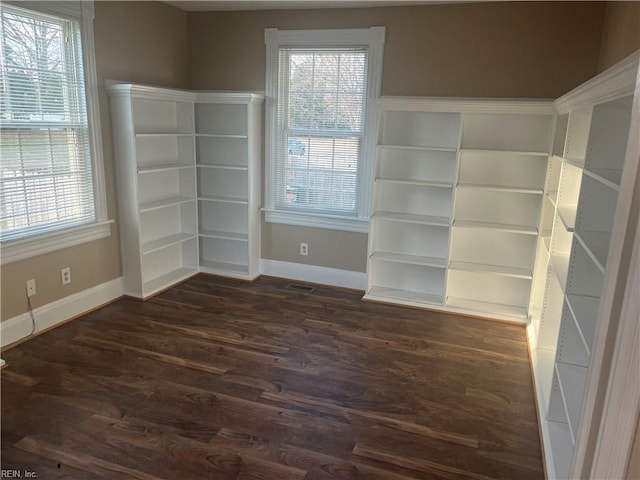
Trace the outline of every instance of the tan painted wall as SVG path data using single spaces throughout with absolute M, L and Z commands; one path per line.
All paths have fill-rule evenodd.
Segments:
M 387 27 L 382 91 L 383 95 L 415 95 L 556 98 L 593 76 L 596 72 L 604 4 L 600 2 L 500 2 L 496 3 L 440 5 L 357 9 L 232 12 L 196 12 L 189 15 L 189 79 L 191 88 L 204 89 L 265 90 L 265 61 L 264 28 L 275 27 L 283 29 L 368 27 L 374 25 L 383 25 Z
M 97 70 L 100 86 L 99 91 L 109 217 L 116 218 L 117 210 L 109 110 L 106 94 L 103 87 L 104 78 L 156 84 L 166 86 L 187 87 L 187 14 L 179 9 L 157 2 L 96 2 L 95 35 Z M 37 307 L 121 276 L 117 225 L 112 228 L 111 237 L 58 251 L 3 266 L 1 270 L 1 320 L 8 319 L 27 311 L 25 284 L 27 279 L 36 278 L 37 294 L 32 299 L 33 306 Z M 72 284 L 65 286 L 60 284 L 60 268 L 71 266 Z
M 283 29 L 368 27 L 383 24 L 387 29 L 382 88 L 383 95 L 426 95 L 443 96 L 556 98 L 593 76 L 596 72 L 604 6 L 601 2 L 509 2 L 503 3 L 465 4 L 357 9 L 236 12 L 198 12 L 189 14 L 189 80 L 191 89 L 265 90 L 265 61 L 264 28 L 275 27 Z M 263 223 L 262 256 L 269 259 L 325 266 L 363 272 L 366 267 L 367 235 Z M 310 242 L 310 257 L 299 256 L 298 245 L 303 239 Z
M 639 416 L 634 439 L 632 446 L 628 469 L 627 474 L 625 478 L 628 480 L 640 480 L 640 418 Z
M 341 269 L 360 272 L 364 272 L 366 268 L 367 234 L 314 228 L 262 222 L 261 230 L 263 250 L 265 245 L 269 246 L 268 256 L 262 251 L 262 257 L 272 259 Z M 299 246 L 301 242 L 309 243 L 309 256 L 299 256 Z
M 640 48 L 640 2 L 636 1 L 630 2 L 619 2 L 615 1 L 606 3 L 598 65 L 598 72 L 603 71 L 626 57 Z

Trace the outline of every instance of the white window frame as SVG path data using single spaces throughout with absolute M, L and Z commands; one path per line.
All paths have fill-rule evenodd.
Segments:
M 265 220 L 269 222 L 355 232 L 367 233 L 369 229 L 369 220 L 371 208 L 371 195 L 373 183 L 376 129 L 375 100 L 380 96 L 385 35 L 385 27 L 377 26 L 369 28 L 353 29 L 300 30 L 280 30 L 276 28 L 265 28 L 266 60 L 265 167 Z M 356 202 L 357 216 L 345 216 L 279 209 L 276 207 L 277 143 L 277 120 L 279 48 L 286 47 L 329 48 L 358 47 L 368 47 L 368 60 L 366 106 L 362 155 L 358 171 L 359 193 Z
M 93 23 L 94 19 L 94 2 L 90 1 L 61 1 L 57 2 L 37 1 L 7 1 L 6 3 L 28 10 L 78 21 L 80 25 L 88 122 L 88 132 L 92 169 L 95 212 L 95 221 L 90 224 L 72 227 L 2 243 L 0 249 L 0 264 L 6 264 L 110 236 L 112 220 L 108 219 L 102 143 L 98 97 L 98 81 L 96 71 Z

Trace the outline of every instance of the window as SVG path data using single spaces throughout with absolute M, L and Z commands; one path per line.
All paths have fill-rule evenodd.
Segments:
M 67 5 L 63 15 L 37 12 L 4 4 L 1 13 L 0 63 L 0 123 L 0 152 L 2 159 L 0 170 L 0 233 L 3 262 L 17 259 L 105 236 L 104 225 L 92 231 L 78 231 L 79 227 L 96 225 L 103 222 L 106 216 L 102 178 L 102 167 L 98 151 L 99 139 L 96 122 L 91 129 L 89 107 L 96 113 L 96 105 L 88 102 L 85 90 L 85 69 L 82 28 L 82 11 L 70 12 Z M 73 238 L 53 238 L 50 234 L 71 230 Z M 39 247 L 34 242 L 35 238 L 43 241 Z
M 309 31 L 282 31 L 266 29 L 267 53 L 267 178 L 266 221 L 363 232 L 368 231 L 372 154 L 372 116 L 367 101 L 379 95 L 382 48 L 384 27 L 370 29 Z
M 282 182 L 276 189 L 276 206 L 282 207 L 310 209 L 340 214 L 357 215 L 357 175 L 363 136 L 366 80 L 367 52 L 361 49 L 309 50 L 282 48 L 280 54 L 281 72 L 278 95 L 278 142 L 277 146 L 278 166 L 277 181 Z

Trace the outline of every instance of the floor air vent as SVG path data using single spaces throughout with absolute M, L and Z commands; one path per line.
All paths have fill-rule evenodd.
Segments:
M 299 284 L 293 283 L 288 283 L 285 288 L 295 290 L 302 291 L 310 293 L 314 291 L 316 289 L 315 288 L 308 285 Z

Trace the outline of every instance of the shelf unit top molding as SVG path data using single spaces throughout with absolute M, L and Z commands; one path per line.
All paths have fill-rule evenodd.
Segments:
M 197 91 L 183 90 L 145 85 L 127 83 L 111 80 L 105 80 L 105 87 L 108 93 L 113 96 L 131 96 L 137 98 L 156 100 L 166 100 L 196 103 L 237 104 L 259 104 L 263 102 L 265 97 L 263 92 L 216 91 Z
M 558 114 L 564 114 L 633 94 L 635 86 L 637 72 L 640 62 L 640 49 L 620 62 L 577 87 L 553 102 L 554 106 Z
M 196 97 L 195 93 L 187 90 L 180 90 L 144 85 L 126 83 L 110 80 L 105 80 L 105 87 L 110 96 L 122 96 L 139 98 L 153 100 L 163 100 L 188 102 L 193 103 Z
M 377 107 L 382 110 L 422 111 L 437 112 L 468 113 L 526 114 L 555 115 L 553 100 L 494 99 L 440 97 L 412 97 L 384 96 L 377 99 Z

